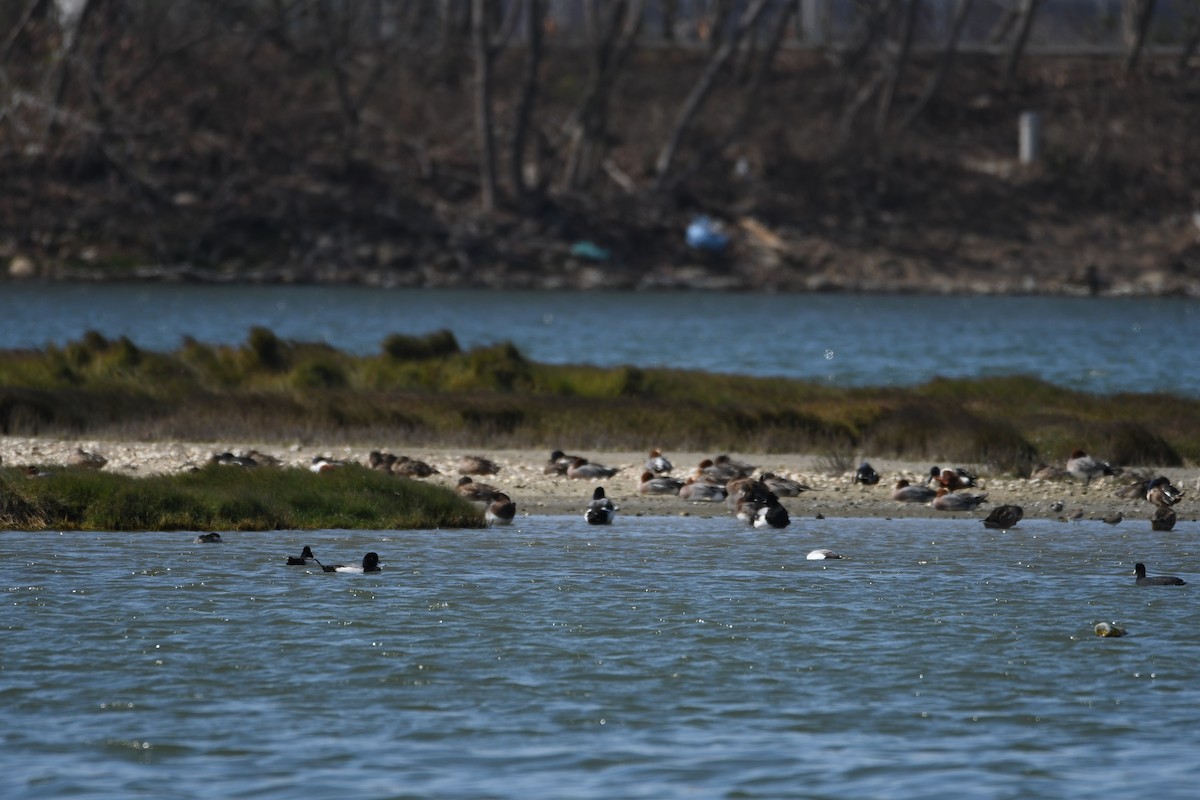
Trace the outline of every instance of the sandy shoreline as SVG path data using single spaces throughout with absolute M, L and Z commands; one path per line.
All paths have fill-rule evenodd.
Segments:
M 1139 475 L 1165 474 L 1186 493 L 1178 507 L 1178 532 L 1197 520 L 1191 502 L 1200 492 L 1200 468 L 1126 469 L 1122 476 L 1094 480 L 1090 488 L 1072 479 L 1049 481 L 1011 478 L 976 468 L 982 487 L 970 491 L 986 492 L 988 499 L 976 512 L 942 512 L 926 504 L 897 502 L 891 499 L 892 484 L 899 478 L 922 483 L 932 464 L 868 458 L 883 479 L 877 486 L 854 485 L 849 474 L 828 474 L 821 457 L 804 454 L 765 454 L 729 453 L 733 457 L 805 484 L 812 490 L 781 500 L 793 518 L 838 517 L 894 518 L 959 516 L 982 519 L 995 505 L 1011 503 L 1022 506 L 1027 518 L 1060 518 L 1082 509 L 1084 519 L 1097 519 L 1121 511 L 1127 520 L 1147 526 L 1153 508 L 1138 496 L 1119 496 Z M 550 453 L 540 450 L 482 450 L 379 447 L 385 451 L 425 461 L 442 472 L 425 480 L 450 487 L 460 478 L 455 466 L 463 455 L 481 455 L 500 464 L 500 473 L 475 478 L 507 492 L 516 502 L 519 515 L 572 515 L 582 512 L 595 486 L 602 484 L 624 515 L 688 515 L 717 516 L 730 514 L 724 503 L 688 502 L 674 496 L 642 496 L 636 490 L 648 453 L 572 451 L 594 462 L 621 470 L 608 480 L 576 480 L 542 473 Z M 287 465 L 307 467 L 316 455 L 366 464 L 370 447 L 303 445 L 280 446 L 259 443 L 131 442 L 12 437 L 0 437 L 0 456 L 5 466 L 32 464 L 46 467 L 65 466 L 77 447 L 108 458 L 106 470 L 135 476 L 180 471 L 206 462 L 214 453 L 257 451 L 271 455 Z M 716 453 L 669 452 L 676 477 L 685 477 L 702 460 Z M 944 464 L 972 468 L 971 464 Z

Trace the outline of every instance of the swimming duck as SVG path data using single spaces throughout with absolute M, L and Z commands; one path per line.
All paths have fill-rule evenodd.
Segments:
M 829 549 L 822 548 L 810 551 L 806 556 L 806 560 L 817 560 L 842 559 L 843 556 Z
M 937 491 L 927 486 L 916 486 L 910 485 L 906 479 L 900 479 L 896 481 L 892 494 L 892 499 L 903 502 L 917 502 L 924 503 L 933 500 L 937 495 Z
M 1172 485 L 1169 479 L 1164 476 L 1159 476 L 1150 481 L 1146 486 L 1145 499 L 1158 507 L 1171 507 L 1180 501 L 1183 495 L 1183 491 Z
M 612 468 L 592 463 L 581 457 L 576 457 L 566 471 L 566 477 L 573 479 L 580 479 L 584 480 L 606 478 L 610 478 L 618 472 L 620 468 Z
M 781 529 L 790 525 L 790 519 L 787 510 L 772 493 L 765 503 L 757 509 L 753 524 L 756 529 L 769 528 Z
M 689 501 L 712 502 L 721 502 L 727 499 L 728 493 L 724 485 L 705 480 L 697 480 L 693 478 L 689 478 L 680 489 L 678 494 L 681 499 Z
M 943 486 L 937 490 L 937 495 L 933 502 L 933 507 L 938 510 L 947 511 L 973 511 L 981 504 L 986 501 L 987 494 L 974 494 L 962 492 L 950 492 Z
M 436 468 L 423 461 L 411 458 L 407 456 L 399 456 L 391 466 L 391 472 L 402 477 L 417 478 L 423 478 L 440 473 Z
M 374 552 L 369 552 L 364 555 L 361 566 L 345 565 L 337 564 L 327 565 L 321 564 L 318 560 L 316 563 L 321 566 L 323 571 L 327 573 L 344 573 L 359 574 L 381 572 L 381 568 L 378 554 Z
M 565 475 L 567 470 L 576 459 L 581 457 L 574 455 L 568 455 L 560 450 L 554 450 L 550 455 L 549 460 L 543 468 L 544 475 Z
M 292 566 L 300 566 L 307 565 L 309 561 L 315 561 L 315 557 L 310 546 L 304 546 L 300 557 L 292 556 L 287 557 L 287 565 Z
M 207 533 L 198 535 L 194 538 L 193 543 L 224 543 L 219 533 L 212 532 L 214 533 Z
M 1115 475 L 1112 467 L 1106 462 L 1100 461 L 1088 455 L 1084 451 L 1076 449 L 1071 454 L 1066 464 L 1067 472 L 1078 479 L 1085 480 L 1085 487 L 1090 484 L 1090 480 L 1096 477 Z
M 649 452 L 649 456 L 645 466 L 646 470 L 656 475 L 662 475 L 671 472 L 674 466 L 671 463 L 662 453 L 661 449 L 655 448 Z
M 1136 585 L 1141 586 L 1170 585 L 1185 585 L 1186 581 L 1176 576 L 1165 575 L 1151 576 L 1146 576 L 1146 566 L 1142 563 L 1135 563 Z
M 496 491 L 491 502 L 485 512 L 485 521 L 490 525 L 506 525 L 512 523 L 516 513 L 516 505 L 506 493 Z
M 795 480 L 768 472 L 762 474 L 760 479 L 770 491 L 780 497 L 796 497 L 805 491 L 811 491 L 810 487 Z
M 1126 634 L 1126 629 L 1116 623 L 1100 622 L 1094 626 L 1094 631 L 1097 636 L 1106 637 L 1120 637 Z
M 868 462 L 862 461 L 856 470 L 852 482 L 856 484 L 871 485 L 879 484 L 880 476 Z
M 610 499 L 606 497 L 604 488 L 599 486 L 594 489 L 592 499 L 585 511 L 584 517 L 587 522 L 594 525 L 611 524 L 615 516 L 616 508 Z
M 984 528 L 1008 530 L 1016 526 L 1023 517 L 1023 507 L 1016 505 L 1006 505 L 996 506 L 983 521 Z
M 463 475 L 455 486 L 456 493 L 469 500 L 490 503 L 499 492 L 495 487 L 488 484 L 476 482 L 469 476 Z
M 462 475 L 489 475 L 498 474 L 501 468 L 495 461 L 476 455 L 468 455 L 462 457 L 457 464 L 456 470 Z
M 98 470 L 104 467 L 107 463 L 107 459 L 99 454 L 86 451 L 79 447 L 68 457 L 68 466 L 84 469 L 91 469 Z
M 1158 506 L 1155 511 L 1151 519 L 1151 529 L 1157 531 L 1172 531 L 1177 521 L 1177 515 L 1173 508 L 1166 506 Z
M 651 471 L 647 470 L 641 476 L 638 488 L 639 494 L 648 495 L 677 495 L 684 482 L 678 479 L 666 476 L 655 476 Z

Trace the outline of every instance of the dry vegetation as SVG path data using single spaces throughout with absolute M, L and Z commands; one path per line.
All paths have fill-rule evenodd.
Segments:
M 172 353 L 142 351 L 127 340 L 110 341 L 94 333 L 64 348 L 0 352 L 0 433 L 11 436 L 204 441 L 236 440 L 343 443 L 394 441 L 450 447 L 640 451 L 648 440 L 671 450 L 822 454 L 831 461 L 845 461 L 855 452 L 915 460 L 955 460 L 1022 476 L 1037 462 L 1056 463 L 1081 443 L 1117 464 L 1176 466 L 1200 461 L 1200 402 L 1162 395 L 1091 396 L 1020 376 L 961 380 L 940 379 L 912 388 L 836 388 L 797 381 L 652 369 L 544 365 L 529 361 L 511 343 L 462 351 L 449 331 L 422 337 L 390 336 L 374 356 L 354 356 L 323 345 L 283 341 L 266 329 L 255 329 L 242 347 L 215 347 L 191 340 Z

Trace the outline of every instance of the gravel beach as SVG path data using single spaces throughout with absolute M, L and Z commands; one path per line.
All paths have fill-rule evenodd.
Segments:
M 499 464 L 499 473 L 474 477 L 509 494 L 516 502 L 519 516 L 581 514 L 595 486 L 603 485 L 622 515 L 723 515 L 731 513 L 724 503 L 685 501 L 676 496 L 643 496 L 637 490 L 648 453 L 569 450 L 595 463 L 620 469 L 612 478 L 588 481 L 543 473 L 551 453 L 541 450 L 485 450 L 378 447 L 323 447 L 318 444 L 279 445 L 248 442 L 143 442 L 1 437 L 0 453 L 4 466 L 36 465 L 48 469 L 66 466 L 78 448 L 107 458 L 105 470 L 137 476 L 176 472 L 204 464 L 215 454 L 257 451 L 276 458 L 281 464 L 307 468 L 318 455 L 366 465 L 370 451 L 375 449 L 424 461 L 440 472 L 423 480 L 452 487 L 461 478 L 456 465 L 464 455 L 481 455 Z M 828 458 L 807 454 L 779 454 L 729 453 L 733 458 L 757 466 L 760 471 L 791 478 L 810 488 L 796 497 L 781 498 L 793 519 L 824 517 L 863 517 L 876 518 L 961 516 L 981 519 L 998 504 L 1022 505 L 1026 518 L 1098 520 L 1121 511 L 1126 523 L 1148 527 L 1153 507 L 1129 487 L 1138 481 L 1163 473 L 1186 494 L 1176 509 L 1179 519 L 1175 531 L 1185 530 L 1198 519 L 1192 501 L 1200 492 L 1200 468 L 1125 467 L 1118 476 L 1095 479 L 1089 487 L 1074 479 L 1040 480 L 993 474 L 979 465 L 946 463 L 942 467 L 965 467 L 978 475 L 980 486 L 966 491 L 987 493 L 987 500 L 974 512 L 937 511 L 930 504 L 897 502 L 891 498 L 893 484 L 900 478 L 923 484 L 932 464 L 866 457 L 882 478 L 875 487 L 853 483 L 852 472 L 831 471 Z M 674 477 L 685 479 L 702 460 L 714 458 L 715 453 L 669 452 Z

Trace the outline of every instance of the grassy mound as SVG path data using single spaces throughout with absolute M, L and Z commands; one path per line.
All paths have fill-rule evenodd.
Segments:
M 18 530 L 205 530 L 350 529 L 387 530 L 429 528 L 477 528 L 485 525 L 481 510 L 447 489 L 352 465 L 320 475 L 303 469 L 245 468 L 211 465 L 195 472 L 139 478 L 95 471 L 67 469 L 50 472 L 44 477 L 30 478 L 21 469 L 0 469 L 0 528 Z

